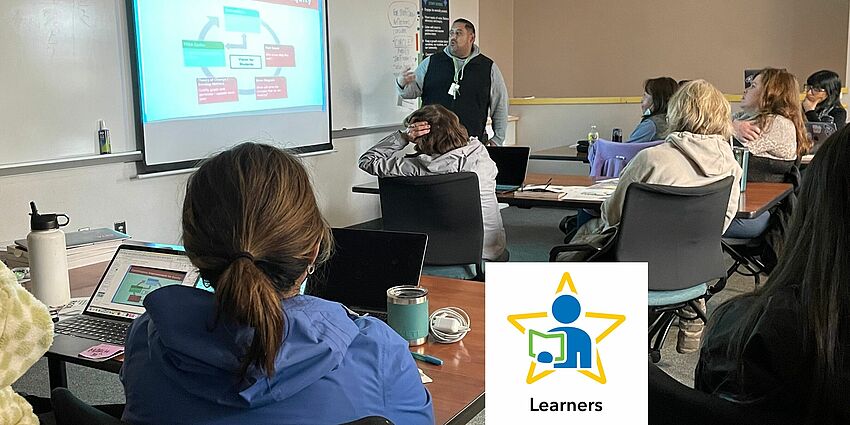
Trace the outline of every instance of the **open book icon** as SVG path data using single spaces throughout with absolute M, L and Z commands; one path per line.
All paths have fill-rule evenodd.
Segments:
M 550 354 L 555 362 L 560 362 L 565 359 L 566 347 L 566 334 L 562 332 L 548 333 L 540 332 L 530 329 L 529 332 L 528 342 L 529 356 L 535 358 L 541 353 L 546 352 Z

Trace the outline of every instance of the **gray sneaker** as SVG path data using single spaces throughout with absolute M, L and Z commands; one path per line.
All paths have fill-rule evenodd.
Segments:
M 682 317 L 679 320 L 679 328 L 677 338 L 677 344 L 676 349 L 678 353 L 685 354 L 692 353 L 699 350 L 701 338 L 705 325 L 702 320 L 699 318 L 691 307 L 686 307 L 679 311 Z M 699 300 L 697 305 L 705 312 L 705 300 Z

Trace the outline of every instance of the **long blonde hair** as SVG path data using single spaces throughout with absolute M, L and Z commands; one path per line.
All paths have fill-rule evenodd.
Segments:
M 667 116 L 670 132 L 687 131 L 695 134 L 710 135 L 720 135 L 727 139 L 732 135 L 731 114 L 731 106 L 720 91 L 706 80 L 698 79 L 686 83 L 678 89 L 669 102 Z
M 283 343 L 285 317 L 281 301 L 283 295 L 292 292 L 301 282 L 297 280 L 313 261 L 316 245 L 320 246 L 317 263 L 328 258 L 332 242 L 330 229 L 319 211 L 306 170 L 295 157 L 273 146 L 251 143 L 245 143 L 221 153 L 204 162 L 188 181 L 182 212 L 183 242 L 188 255 L 203 277 L 215 290 L 218 316 L 255 329 L 253 339 L 244 356 L 241 373 L 243 377 L 251 366 L 262 368 L 269 376 L 273 376 L 275 358 Z

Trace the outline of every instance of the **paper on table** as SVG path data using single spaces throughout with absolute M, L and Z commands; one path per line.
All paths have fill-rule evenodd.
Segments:
M 96 361 L 104 361 L 115 357 L 124 353 L 124 346 L 104 343 L 103 344 L 99 344 L 89 348 L 80 353 L 79 356 L 85 358 Z
M 58 316 L 59 320 L 74 316 L 81 314 L 85 307 L 90 297 L 75 297 L 70 300 L 70 302 L 62 307 L 58 311 Z
M 422 383 L 425 384 L 433 382 L 433 380 L 425 374 L 423 370 L 418 368 L 421 380 Z

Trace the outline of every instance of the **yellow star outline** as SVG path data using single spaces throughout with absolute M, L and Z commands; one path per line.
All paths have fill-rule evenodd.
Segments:
M 625 321 L 626 315 L 594 312 L 586 312 L 584 317 L 595 319 L 604 319 L 613 320 L 612 324 L 595 338 L 595 343 L 599 343 L 616 329 L 621 324 Z M 534 312 L 530 313 L 525 313 L 508 315 L 507 320 L 520 332 L 525 334 L 526 328 L 519 322 L 522 320 L 544 318 L 548 317 L 549 312 Z M 605 384 L 607 381 L 598 347 L 596 347 L 596 366 L 598 370 L 595 372 L 588 370 L 578 370 L 579 373 L 588 377 L 601 384 Z M 535 374 L 536 362 L 532 359 L 526 379 L 526 384 L 532 384 L 549 375 L 555 372 L 555 370 L 546 370 Z M 562 292 L 566 284 L 574 295 L 578 295 L 575 285 L 569 273 L 565 272 L 562 277 L 558 286 L 555 292 L 556 295 Z

